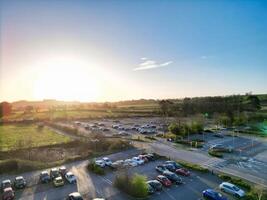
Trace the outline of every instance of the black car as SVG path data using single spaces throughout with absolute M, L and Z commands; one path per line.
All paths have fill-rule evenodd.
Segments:
M 166 171 L 162 174 L 166 177 L 172 182 L 176 184 L 182 184 L 182 180 L 179 176 L 174 173 L 169 171 Z
M 159 181 L 155 180 L 149 180 L 151 181 L 147 181 L 147 184 L 151 186 L 155 191 L 161 191 L 162 189 L 162 185 Z
M 163 165 L 159 165 L 154 168 L 160 173 L 163 173 L 164 171 L 169 170 Z
M 148 192 L 148 194 L 152 194 L 156 192 L 155 191 L 153 187 L 149 184 L 147 184 L 148 188 L 147 186 Z
M 176 171 L 176 167 L 174 165 L 170 164 L 164 164 L 163 166 L 168 170 L 172 172 L 175 172 Z
M 153 161 L 156 160 L 155 155 L 153 154 L 146 154 L 146 156 L 149 161 Z
M 51 181 L 51 177 L 50 177 L 48 172 L 47 171 L 43 171 L 42 173 L 41 171 L 40 178 L 40 182 L 43 183 L 47 183 Z
M 19 176 L 15 178 L 14 184 L 15 188 L 20 189 L 21 189 L 26 187 L 26 181 L 23 176 Z
M 220 138 L 224 138 L 224 136 L 223 135 L 219 133 L 216 133 L 212 136 Z
M 176 162 L 174 161 L 166 161 L 165 164 L 169 164 L 173 165 L 176 169 L 178 169 L 182 168 L 182 166 Z

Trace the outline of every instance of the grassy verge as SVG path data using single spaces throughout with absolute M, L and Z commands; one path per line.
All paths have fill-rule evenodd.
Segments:
M 74 161 L 86 159 L 86 157 L 77 156 L 73 156 L 64 160 L 53 162 L 44 162 L 34 161 L 15 159 L 10 159 L 2 161 L 0 161 L 0 174 L 7 173 L 11 174 L 15 174 L 25 172 L 43 169 L 50 168 L 56 166 L 63 165 L 61 164 L 72 162 Z
M 205 173 L 209 172 L 209 171 L 208 169 L 201 166 L 197 164 L 193 164 L 185 161 L 177 160 L 176 162 L 183 166 L 184 167 L 189 169 L 194 170 Z
M 36 125 L 32 124 L 28 124 L 26 125 L 1 125 L 0 128 L 0 150 L 5 151 L 17 149 L 42 146 L 62 143 L 66 143 L 72 140 L 68 137 L 63 135 L 60 135 L 56 133 L 50 129 L 46 127 L 39 127 Z
M 181 144 L 192 147 L 197 148 L 202 148 L 203 146 L 203 142 L 201 141 L 195 141 L 191 140 L 193 141 L 188 140 L 190 141 L 186 140 L 176 140 L 175 142 L 179 144 Z

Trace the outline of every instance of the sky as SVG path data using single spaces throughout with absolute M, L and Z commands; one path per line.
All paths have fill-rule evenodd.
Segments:
M 267 2 L 254 0 L 249 1 L 177 0 L 137 0 L 133 1 L 119 0 L 38 0 L 0 0 L 0 101 L 35 100 L 50 99 L 88 101 L 112 101 L 144 98 L 149 99 L 181 98 L 185 97 L 242 94 L 247 92 L 258 93 L 267 93 L 266 75 L 267 71 Z

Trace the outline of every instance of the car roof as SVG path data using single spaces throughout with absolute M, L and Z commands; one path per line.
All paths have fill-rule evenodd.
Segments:
M 12 181 L 8 179 L 5 180 L 3 180 L 2 183 L 10 183 Z
M 70 172 L 65 173 L 68 175 L 75 175 L 73 173 L 69 171 Z
M 19 176 L 15 178 L 16 180 L 20 179 L 24 179 L 23 176 Z
M 6 192 L 12 191 L 14 190 L 10 187 L 6 188 L 5 187 L 4 192 Z
M 77 197 L 81 197 L 81 194 L 78 192 L 74 192 L 68 195 L 70 196 Z
M 207 189 L 206 191 L 213 194 L 214 194 L 218 193 L 212 189 Z
M 226 185 L 227 185 L 231 187 L 236 186 L 233 184 L 228 182 L 224 182 L 221 184 Z
M 55 180 L 62 180 L 62 177 L 60 176 L 58 177 L 56 177 Z
M 167 171 L 162 172 L 165 174 L 173 175 L 175 173 L 165 170 Z
M 48 174 L 48 171 L 42 171 L 41 174 Z
M 162 175 L 158 175 L 159 178 L 166 178 L 166 177 Z

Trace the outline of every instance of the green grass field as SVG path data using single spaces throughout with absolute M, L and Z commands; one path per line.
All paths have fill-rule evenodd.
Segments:
M 45 145 L 61 143 L 69 142 L 71 140 L 70 138 L 66 136 L 60 135 L 56 133 L 47 127 L 39 128 L 35 125 L 3 125 L 1 126 L 0 127 L 0 150 L 4 151 L 13 149 L 17 149 L 31 147 L 43 146 Z

